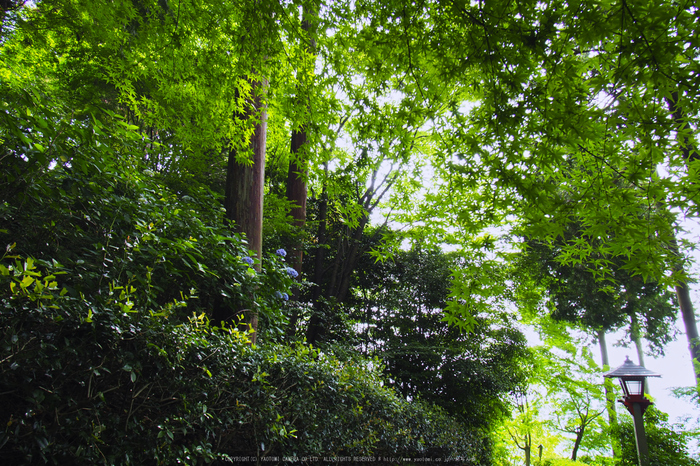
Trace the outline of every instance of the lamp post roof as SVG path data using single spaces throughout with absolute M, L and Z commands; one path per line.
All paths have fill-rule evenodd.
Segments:
M 604 377 L 611 378 L 644 377 L 661 377 L 661 374 L 656 373 L 633 363 L 627 356 L 625 361 L 622 365 L 615 369 L 607 372 L 603 374 Z

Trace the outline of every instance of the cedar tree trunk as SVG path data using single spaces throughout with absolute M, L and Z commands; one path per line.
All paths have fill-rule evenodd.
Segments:
M 262 230 L 265 158 L 267 109 L 263 99 L 265 88 L 265 82 L 254 81 L 250 104 L 246 109 L 244 118 L 255 119 L 255 130 L 249 142 L 249 146 L 252 152 L 252 164 L 240 163 L 237 159 L 235 150 L 230 150 L 228 158 L 225 201 L 226 217 L 234 222 L 233 228 L 236 232 L 245 234 L 248 242 L 248 248 L 261 262 L 262 258 Z M 252 343 L 255 343 L 258 324 L 257 310 L 243 310 L 247 323 L 253 328 Z M 256 270 L 260 271 L 260 261 L 255 266 Z

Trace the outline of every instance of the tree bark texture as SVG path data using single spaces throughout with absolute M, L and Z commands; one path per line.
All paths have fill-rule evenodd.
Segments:
M 318 341 L 323 332 L 324 322 L 321 318 L 321 314 L 324 310 L 325 301 L 320 300 L 323 292 L 321 284 L 324 276 L 324 267 L 326 254 L 327 228 L 328 196 L 324 187 L 319 207 L 317 240 L 318 246 L 315 251 L 314 264 L 314 286 L 312 290 L 313 313 L 310 320 L 306 336 L 308 341 L 312 343 Z
M 305 226 L 306 222 L 307 200 L 307 185 L 306 180 L 308 176 L 308 158 L 304 151 L 303 146 L 306 144 L 307 138 L 306 128 L 302 128 L 298 131 L 293 131 L 291 139 L 291 151 L 293 156 L 290 162 L 287 180 L 287 199 L 295 204 L 290 211 L 294 225 L 301 231 Z M 300 275 L 302 271 L 303 251 L 303 242 L 300 236 L 296 236 L 295 243 L 290 249 L 290 256 L 292 266 Z
M 582 439 L 584 435 L 584 429 L 580 429 L 580 430 L 576 432 L 576 437 L 575 442 L 572 453 L 571 460 L 575 462 L 577 457 L 577 453 L 579 449 Z
M 254 133 L 249 142 L 249 146 L 252 152 L 252 164 L 240 163 L 237 159 L 235 150 L 231 150 L 228 157 L 225 202 L 226 217 L 233 222 L 234 231 L 245 235 L 248 242 L 248 247 L 258 259 L 262 261 L 262 232 L 263 210 L 267 110 L 263 100 L 265 82 L 254 81 L 250 104 L 246 109 L 244 118 L 256 120 Z M 253 328 L 252 342 L 255 344 L 258 318 L 256 309 L 254 309 L 246 312 L 245 320 Z M 256 270 L 260 272 L 260 262 L 255 265 Z
M 305 124 L 298 129 L 291 132 L 291 157 L 288 171 L 286 191 L 287 199 L 294 204 L 290 211 L 293 223 L 300 234 L 306 225 L 308 189 L 307 182 L 310 160 L 307 143 L 309 127 Z M 309 50 L 314 59 L 310 66 L 315 66 L 316 49 L 315 26 L 317 22 L 317 9 L 309 4 L 313 2 L 304 2 L 302 16 L 302 29 L 308 37 Z M 304 238 L 298 233 L 293 239 L 293 243 L 289 249 L 289 261 L 294 269 L 298 272 L 298 280 L 302 280 L 303 255 L 304 249 Z M 299 308 L 293 306 L 289 324 L 288 334 L 294 335 L 299 317 Z M 314 74 L 303 68 L 299 72 L 303 96 L 310 87 L 308 77 Z M 299 290 L 295 289 L 292 298 L 296 302 L 299 298 Z M 310 112 L 310 101 L 303 102 L 300 98 L 299 105 L 305 105 Z

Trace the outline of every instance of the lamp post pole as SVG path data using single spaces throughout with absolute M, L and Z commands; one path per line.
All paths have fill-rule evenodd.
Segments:
M 648 450 L 644 425 L 642 407 L 640 403 L 632 402 L 633 408 L 634 428 L 636 443 L 638 458 L 640 466 L 649 466 L 649 461 Z
M 624 404 L 633 417 L 634 421 L 634 428 L 636 443 L 639 466 L 649 466 L 650 463 L 643 418 L 644 411 L 652 404 L 644 395 L 645 383 L 647 377 L 660 377 L 660 375 L 633 363 L 627 357 L 624 363 L 616 369 L 603 374 L 605 378 L 619 378 L 624 394 L 623 400 L 618 400 Z

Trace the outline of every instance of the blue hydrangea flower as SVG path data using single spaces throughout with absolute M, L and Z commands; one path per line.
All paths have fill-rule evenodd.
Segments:
M 283 298 L 283 294 L 279 291 L 275 291 L 275 296 L 280 299 L 282 299 Z
M 284 301 L 288 301 L 289 299 L 289 295 L 286 293 L 282 293 L 282 298 Z
M 287 274 L 292 278 L 296 278 L 298 275 L 298 273 L 294 268 L 288 267 L 286 269 Z
M 280 248 L 281 249 L 276 250 L 276 254 L 282 257 L 286 257 L 287 253 L 284 249 Z
M 253 265 L 254 261 L 251 257 L 247 256 L 246 256 L 242 258 L 242 261 L 246 263 L 251 266 Z
M 279 291 L 275 291 L 275 295 L 276 297 L 285 301 L 288 301 L 289 297 L 290 296 L 286 293 L 281 292 Z

